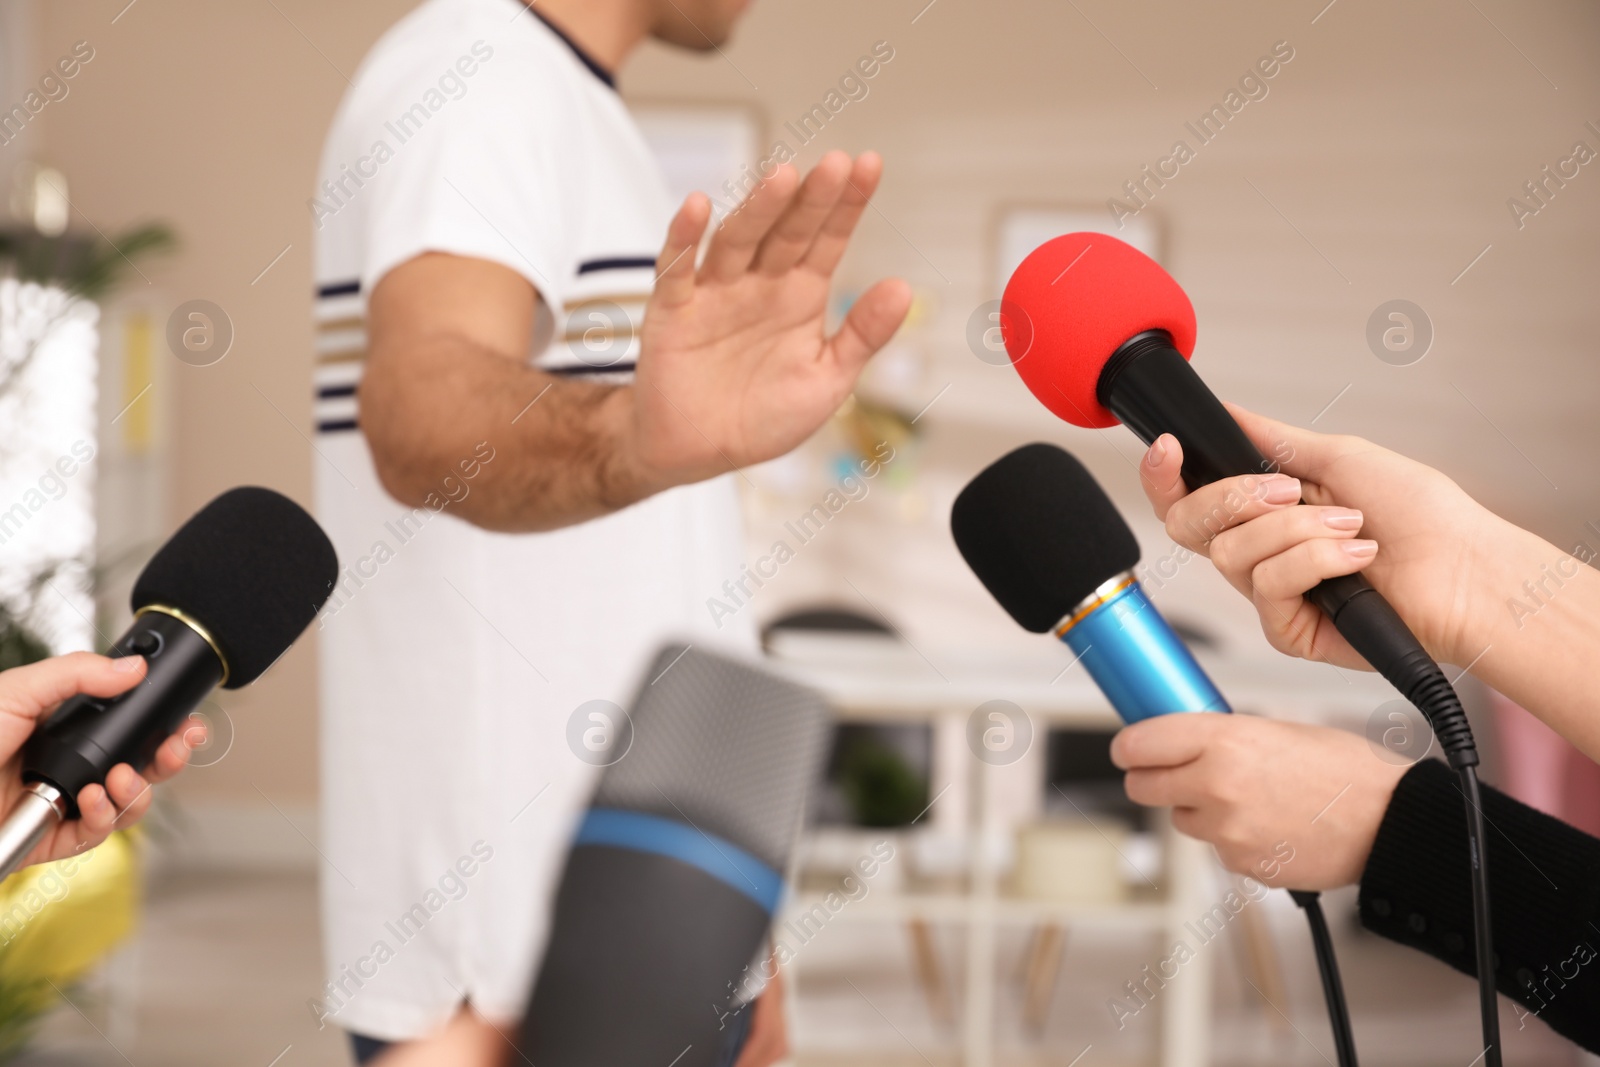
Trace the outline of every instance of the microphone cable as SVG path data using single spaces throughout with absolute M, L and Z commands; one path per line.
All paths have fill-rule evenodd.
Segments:
M 1299 907 L 1305 911 L 1311 932 L 1318 969 L 1328 1010 L 1339 1067 L 1358 1067 L 1352 1027 L 1330 931 L 1320 903 L 1320 893 L 1313 891 L 1289 890 L 1290 896 Z
M 1474 926 L 1474 942 L 1485 1067 L 1501 1067 L 1502 1058 L 1497 999 L 1485 827 L 1477 769 L 1479 759 L 1471 728 L 1458 695 L 1444 676 L 1442 669 L 1430 662 L 1429 676 L 1408 698 L 1428 719 L 1451 767 L 1457 771 L 1466 811 Z
M 1485 829 L 1477 770 L 1480 761 L 1473 734 L 1461 700 L 1442 670 L 1388 603 L 1364 581 L 1358 587 L 1347 577 L 1327 580 L 1307 594 L 1338 626 L 1339 614 L 1351 604 L 1363 603 L 1369 621 L 1378 624 L 1363 632 L 1345 633 L 1347 640 L 1407 700 L 1425 716 L 1450 767 L 1457 772 L 1465 806 L 1473 913 L 1473 934 L 1478 985 L 1484 1067 L 1503 1067 L 1498 1012 Z

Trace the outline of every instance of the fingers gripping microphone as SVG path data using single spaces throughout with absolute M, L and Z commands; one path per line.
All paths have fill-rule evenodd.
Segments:
M 1191 653 L 1145 596 L 1132 572 L 1140 554 L 1135 536 L 1102 488 L 1076 458 L 1056 446 L 1041 443 L 1020 447 L 989 466 L 960 492 L 952 509 L 951 528 L 959 550 L 990 593 L 1020 625 L 1033 632 L 1053 631 L 1075 651 L 1118 714 L 1129 723 L 1157 715 L 1196 710 L 1226 712 L 1231 710 Z M 1355 1046 L 1332 943 L 1317 893 L 1290 892 L 1308 916 L 1340 1067 L 1356 1067 Z
M 731 994 L 764 942 L 782 889 L 782 876 L 799 831 L 808 787 L 821 771 L 830 716 L 820 695 L 755 668 L 705 652 L 676 646 L 661 651 L 633 705 L 631 749 L 605 770 L 570 851 L 556 897 L 550 940 L 521 1029 L 518 1051 L 541 1067 L 663 1067 L 709 1067 L 719 1060 Z
M 29 790 L 0 828 L 0 876 L 12 872 L 56 822 L 78 818 L 77 794 L 89 784 L 104 784 L 108 772 L 120 762 L 143 768 L 159 746 L 217 684 L 232 690 L 254 681 L 296 640 L 328 597 L 338 574 L 334 548 L 316 522 L 298 504 L 269 489 L 242 486 L 220 495 L 183 525 L 144 567 L 130 597 L 136 618 L 107 654 L 144 656 L 148 674 L 136 688 L 109 700 L 82 695 L 65 701 L 28 740 L 22 751 L 22 776 Z
M 1001 327 L 1013 365 L 1035 396 L 1060 418 L 1084 427 L 1107 427 L 1120 420 L 1148 444 L 1164 433 L 1174 434 L 1184 451 L 1183 478 L 1191 490 L 1228 476 L 1276 471 L 1189 365 L 1196 329 L 1193 307 L 1177 283 L 1154 260 L 1114 237 L 1078 232 L 1050 240 L 1031 253 L 1010 277 L 1002 302 Z M 1359 573 L 1324 580 L 1307 594 L 1360 654 L 1404 696 L 1429 715 L 1444 751 L 1457 769 L 1479 762 L 1468 725 L 1440 668 L 1385 599 Z
M 1035 633 L 1052 631 L 1075 652 L 1120 716 L 1128 722 L 1176 711 L 1230 711 L 1221 694 L 1146 596 L 1132 573 L 1140 555 L 1137 540 L 1108 497 L 1076 458 L 1051 444 L 1030 444 L 1008 454 L 984 470 L 959 494 L 952 509 L 951 527 L 958 549 L 985 587 L 1019 624 Z
M 1003 294 L 1000 325 L 1012 363 L 1035 396 L 1060 418 L 1084 427 L 1107 427 L 1120 420 L 1148 444 L 1165 432 L 1174 434 L 1184 451 L 1183 478 L 1191 490 L 1225 477 L 1275 470 L 1189 365 L 1196 333 L 1193 307 L 1177 283 L 1151 258 L 1111 236 L 1077 232 L 1052 239 L 1030 253 L 1013 274 Z M 1360 573 L 1323 580 L 1306 594 L 1371 666 L 1426 715 L 1451 766 L 1457 769 L 1467 801 L 1475 913 L 1475 942 L 1486 1067 L 1499 1067 L 1501 1060 L 1481 811 L 1475 767 L 1479 761 L 1472 732 L 1460 700 L 1443 672 L 1385 598 Z

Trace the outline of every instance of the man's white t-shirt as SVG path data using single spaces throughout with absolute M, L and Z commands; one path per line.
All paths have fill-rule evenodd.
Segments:
M 321 620 L 323 914 L 329 982 L 312 1004 L 319 1016 L 346 1029 L 385 1039 L 414 1037 L 444 1022 L 464 998 L 492 1017 L 520 1015 L 545 938 L 552 895 L 572 828 L 597 771 L 577 755 L 599 722 L 579 708 L 597 699 L 625 706 L 653 651 L 668 638 L 750 646 L 753 630 L 744 616 L 713 626 L 705 602 L 739 568 L 740 530 L 732 477 L 672 490 L 600 519 L 546 534 L 508 536 L 472 527 L 451 513 L 489 466 L 514 462 L 512 425 L 438 473 L 438 489 L 425 508 L 406 508 L 382 490 L 358 422 L 366 297 L 389 269 L 430 250 L 494 261 L 528 278 L 548 306 L 531 361 L 556 373 L 625 381 L 637 347 L 629 324 L 639 321 L 671 210 L 656 161 L 602 69 L 517 0 L 428 0 L 389 31 L 366 58 L 332 123 L 311 208 L 317 229 L 316 507 L 339 553 L 342 579 Z

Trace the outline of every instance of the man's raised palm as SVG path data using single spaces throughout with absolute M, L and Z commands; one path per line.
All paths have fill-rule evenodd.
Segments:
M 869 153 L 854 161 L 837 151 L 824 157 L 804 182 L 785 164 L 720 225 L 697 271 L 694 252 L 710 219 L 709 200 L 692 195 L 675 216 L 657 266 L 658 278 L 642 327 L 640 356 L 633 391 L 632 428 L 637 458 L 656 477 L 669 485 L 693 481 L 783 455 L 808 438 L 847 398 L 866 361 L 894 335 L 910 305 L 909 287 L 897 278 L 880 282 L 858 298 L 838 331 L 830 338 L 825 329 L 831 278 L 882 171 L 879 158 Z

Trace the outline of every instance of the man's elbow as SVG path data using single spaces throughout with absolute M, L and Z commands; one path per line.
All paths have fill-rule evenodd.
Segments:
M 380 484 L 387 494 L 403 505 L 414 508 L 426 505 L 431 491 L 425 478 L 420 475 L 417 464 L 401 455 L 397 455 L 397 450 L 381 444 L 382 438 L 367 430 L 367 438 L 375 470 Z
M 431 436 L 426 423 L 407 411 L 404 394 L 389 389 L 381 376 L 369 374 L 363 381 L 359 393 L 359 420 L 380 485 L 396 501 L 410 507 L 422 507 L 436 488 L 432 483 L 431 471 L 434 466 L 428 445 Z
M 481 456 L 482 448 L 452 451 L 448 445 L 435 442 L 431 447 L 416 430 L 417 422 L 394 417 L 392 412 L 372 419 L 363 418 L 362 424 L 377 477 L 384 491 L 401 505 L 411 508 L 425 507 L 435 511 L 447 509 L 459 519 L 490 529 L 504 529 L 504 519 L 496 511 L 491 493 L 476 491 L 482 488 L 481 464 L 471 463 L 478 482 L 468 481 L 471 476 L 457 472 L 462 463 L 449 457 L 459 454 Z

